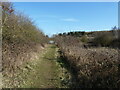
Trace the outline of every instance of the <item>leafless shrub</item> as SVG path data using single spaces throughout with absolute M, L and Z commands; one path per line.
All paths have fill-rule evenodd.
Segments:
M 106 46 L 110 46 L 112 42 L 114 39 L 114 37 L 112 33 L 110 32 L 103 32 L 105 33 L 100 33 L 96 35 L 93 41 L 94 44 L 97 45 Z
M 32 59 L 36 55 L 33 55 L 33 53 L 37 53 L 36 54 L 42 50 L 41 45 L 45 44 L 47 42 L 47 38 L 34 24 L 31 19 L 26 16 L 25 15 L 20 13 L 14 12 L 15 10 L 12 12 L 10 12 L 8 11 L 13 9 L 13 8 L 12 4 L 7 2 L 6 3 L 2 3 L 3 11 L 2 10 L 3 14 L 2 22 L 3 20 L 2 29 L 2 44 L 3 50 L 2 48 L 3 58 L 3 72 L 4 76 L 10 77 L 11 75 L 14 75 L 14 74 L 18 67 L 24 63 L 25 62 Z M 12 74 L 10 75 L 8 74 Z M 15 76 L 12 76 L 13 77 Z
M 67 37 L 56 36 L 55 39 L 57 43 L 60 48 L 62 53 L 61 55 L 66 59 L 69 64 L 70 62 L 71 67 L 73 67 L 77 73 L 78 74 L 76 78 L 77 78 L 78 81 L 76 83 L 77 87 L 83 88 L 82 87 L 90 88 L 92 87 L 92 88 L 96 87 L 107 88 L 119 87 L 120 83 L 119 82 L 118 67 L 118 50 L 114 49 L 99 47 L 101 48 L 87 48 L 89 49 L 84 48 L 82 42 L 73 37 L 66 36 Z M 105 39 L 103 42 L 103 45 L 108 45 L 111 41 L 111 37 L 110 37 L 110 41 L 106 43 L 106 41 L 105 43 L 106 38 L 109 39 L 109 37 L 105 37 Z M 69 37 L 69 39 L 67 38 Z
M 85 35 L 81 37 L 81 41 L 85 43 L 89 42 L 88 41 L 88 39 L 86 35 Z

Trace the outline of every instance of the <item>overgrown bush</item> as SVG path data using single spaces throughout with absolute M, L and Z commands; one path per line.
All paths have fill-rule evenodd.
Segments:
M 103 32 L 105 33 L 100 33 L 95 36 L 93 42 L 95 45 L 104 46 L 110 46 L 112 43 L 114 39 L 114 37 L 112 33 L 110 32 Z
M 2 40 L 2 57 L 3 69 L 4 75 L 10 76 L 9 73 L 12 74 L 14 74 L 15 71 L 17 67 L 18 67 L 27 61 L 32 59 L 36 56 L 33 54 L 40 52 L 41 48 L 47 41 L 48 37 L 47 37 L 43 34 L 41 30 L 39 30 L 32 20 L 25 15 L 17 12 L 14 8 L 12 4 L 13 3 L 5 2 L 0 3 L 0 4 L 2 7 Z
M 85 35 L 80 38 L 82 42 L 87 43 L 88 41 L 88 39 L 86 35 Z
M 72 87 L 79 88 L 114 88 L 118 88 L 120 85 L 120 80 L 118 72 L 118 66 L 119 62 L 118 57 L 118 50 L 115 49 L 105 48 L 106 47 L 102 48 L 84 48 L 82 43 L 78 40 L 77 40 L 78 38 L 70 36 L 65 37 L 61 36 L 56 36 L 55 39 L 61 51 L 61 57 L 62 55 L 67 62 L 66 64 L 69 64 L 71 69 L 71 67 L 77 72 L 72 74 L 77 74 L 76 77 L 72 77 L 75 78 L 76 82 L 72 82 L 76 84 L 73 84 Z M 100 37 L 101 41 L 97 44 L 107 45 L 110 45 L 111 42 L 113 38 L 112 38 L 108 36 L 112 34 L 104 33 L 106 34 L 101 34 Z M 101 37 L 104 36 L 107 35 L 109 35 L 105 37 Z M 108 41 L 110 42 L 106 42 L 106 40 Z M 103 41 L 101 40 L 104 39 Z M 97 40 L 99 40 L 98 38 Z

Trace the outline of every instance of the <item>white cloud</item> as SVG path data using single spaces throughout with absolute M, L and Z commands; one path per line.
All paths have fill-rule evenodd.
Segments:
M 62 19 L 62 21 L 73 22 L 78 22 L 79 20 L 78 19 L 70 18 L 65 18 L 67 19 Z

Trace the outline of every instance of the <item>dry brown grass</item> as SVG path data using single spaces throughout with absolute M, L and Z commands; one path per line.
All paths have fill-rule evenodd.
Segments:
M 119 87 L 120 83 L 119 82 L 118 68 L 119 62 L 118 57 L 118 50 L 116 49 L 109 48 L 105 47 L 93 48 L 84 48 L 82 43 L 80 41 L 79 43 L 76 37 L 76 39 L 71 37 L 59 37 L 59 36 L 55 38 L 57 42 L 57 43 L 60 48 L 62 52 L 62 56 L 65 57 L 65 58 L 70 65 L 77 71 L 77 77 L 78 81 L 75 83 L 77 83 L 77 87 L 86 87 L 88 88 L 93 87 L 108 88 L 115 87 Z
M 3 15 L 2 22 L 3 20 L 2 31 L 3 29 L 2 34 L 2 54 L 3 60 L 2 58 L 3 68 L 3 76 L 6 78 L 14 78 L 14 74 L 17 69 L 19 69 L 20 65 L 21 65 L 30 60 L 36 58 L 36 57 L 35 53 L 36 55 L 39 51 L 39 54 L 44 46 L 44 45 L 47 41 L 47 37 L 37 28 L 30 18 L 29 18 L 23 14 L 17 13 L 11 12 L 13 13 L 9 13 L 7 10 L 3 9 L 2 13 Z M 11 9 L 12 5 L 11 3 L 5 2 L 7 3 L 2 3 L 4 7 Z

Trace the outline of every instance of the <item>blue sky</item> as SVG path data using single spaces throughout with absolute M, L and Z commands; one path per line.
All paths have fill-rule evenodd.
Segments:
M 108 30 L 112 28 L 110 27 L 117 26 L 118 24 L 118 3 L 116 2 L 70 2 L 72 3 L 68 2 L 15 2 L 14 5 L 17 11 L 23 12 L 35 21 L 35 24 L 46 34 L 50 36 L 53 34 L 59 33 L 61 32 L 78 31 L 93 31 L 104 30 Z

